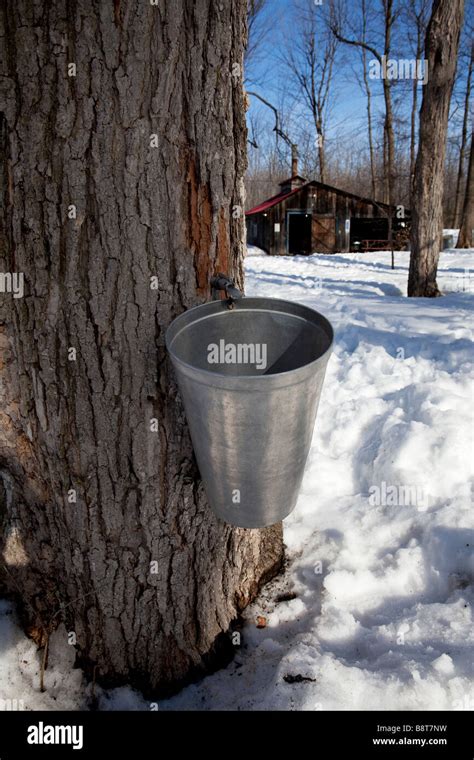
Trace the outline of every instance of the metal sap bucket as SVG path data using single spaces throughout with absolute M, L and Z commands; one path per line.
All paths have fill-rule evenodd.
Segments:
M 166 333 L 166 344 L 175 369 L 198 464 L 210 506 L 222 520 L 239 527 L 258 528 L 277 523 L 287 516 L 295 507 L 311 442 L 320 394 L 333 341 L 333 330 L 328 320 L 316 311 L 300 304 L 273 298 L 244 297 L 229 308 L 224 300 L 209 302 L 186 311 L 172 322 Z

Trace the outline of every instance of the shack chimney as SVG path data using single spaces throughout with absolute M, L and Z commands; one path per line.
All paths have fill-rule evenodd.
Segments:
M 298 173 L 298 153 L 297 146 L 296 144 L 292 144 L 292 160 L 291 177 L 295 177 Z

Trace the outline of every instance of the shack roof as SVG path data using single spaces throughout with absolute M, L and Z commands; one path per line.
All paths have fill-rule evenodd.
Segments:
M 280 192 L 259 204 L 246 212 L 246 216 L 261 213 L 277 205 L 288 198 L 300 192 L 306 187 L 311 186 L 341 195 L 379 207 L 386 209 L 389 208 L 388 204 L 351 193 L 315 180 L 311 180 L 289 192 Z M 409 210 L 405 209 L 406 213 Z
M 288 192 L 280 192 L 246 212 L 247 215 L 253 214 L 260 213 L 274 206 L 293 195 L 300 191 L 302 186 L 292 190 Z

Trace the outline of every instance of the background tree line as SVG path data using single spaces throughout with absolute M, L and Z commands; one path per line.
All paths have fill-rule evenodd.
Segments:
M 425 85 L 416 79 L 374 78 L 374 61 L 390 60 L 421 61 L 425 58 L 425 37 L 432 7 L 432 0 L 357 0 L 349 5 L 345 0 L 329 0 L 317 6 L 312 0 L 294 0 L 287 8 L 264 0 L 249 0 L 249 20 L 250 42 L 246 58 L 246 87 L 265 96 L 277 107 L 282 128 L 298 146 L 300 174 L 378 200 L 411 206 L 413 180 L 419 137 L 419 113 Z M 445 227 L 460 228 L 464 209 L 472 141 L 472 118 L 473 20 L 467 8 L 460 37 L 456 74 L 449 110 L 443 182 L 443 223 Z M 247 208 L 274 193 L 277 183 L 289 173 L 289 152 L 284 142 L 273 134 L 272 114 L 254 98 L 250 98 L 249 123 L 249 167 L 246 178 Z

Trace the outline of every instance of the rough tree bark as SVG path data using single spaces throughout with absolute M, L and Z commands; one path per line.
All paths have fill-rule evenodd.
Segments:
M 434 0 L 431 16 L 426 33 L 425 56 L 428 62 L 428 80 L 425 86 L 420 114 L 419 145 L 415 168 L 412 201 L 411 253 L 407 295 L 433 297 L 440 295 L 436 280 L 436 275 L 440 249 L 443 212 L 444 169 L 449 108 L 456 69 L 458 47 L 465 0 Z
M 457 244 L 456 248 L 470 248 L 474 243 L 473 239 L 474 221 L 474 138 L 471 134 L 471 142 L 469 164 L 463 208 L 461 218 L 461 222 Z
M 423 53 L 424 44 L 424 40 L 426 32 L 427 16 L 429 12 L 429 0 L 410 0 L 408 7 L 408 11 L 410 20 L 414 25 L 416 30 L 415 55 L 416 61 L 420 61 Z M 416 130 L 418 110 L 418 79 L 414 76 L 412 84 L 412 104 L 410 120 L 410 206 L 412 194 L 414 173 L 416 158 Z
M 242 179 L 247 159 L 241 68 L 245 33 L 246 0 L 216 5 L 212 0 L 138 2 L 134 0 L 91 0 L 87 2 L 8 0 L 1 9 L 1 37 L 6 49 L 1 112 L 3 199 L 3 245 L 0 271 L 24 273 L 24 298 L 0 292 L 1 394 L 0 470 L 3 482 L 2 549 L 6 582 L 21 593 L 28 631 L 41 643 L 60 619 L 75 636 L 79 663 L 105 683 L 127 682 L 163 693 L 190 677 L 231 657 L 229 626 L 267 578 L 279 568 L 282 556 L 281 525 L 263 530 L 232 529 L 214 518 L 207 507 L 164 343 L 165 327 L 183 310 L 209 298 L 209 278 L 215 271 L 228 271 L 242 285 Z

